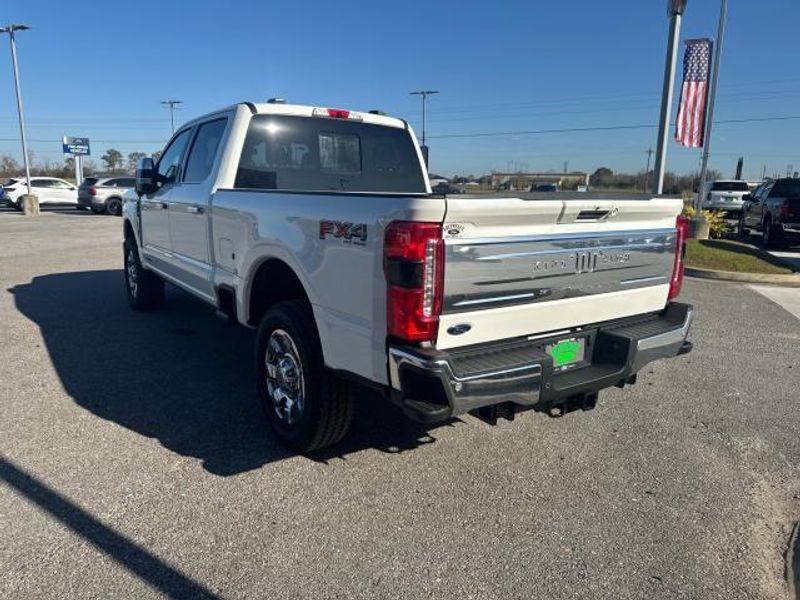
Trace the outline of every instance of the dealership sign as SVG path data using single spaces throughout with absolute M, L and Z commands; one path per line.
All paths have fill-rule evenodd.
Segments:
M 90 155 L 90 145 L 89 138 L 64 136 L 62 140 L 63 153 L 67 154 L 76 155 L 80 156 L 83 155 Z

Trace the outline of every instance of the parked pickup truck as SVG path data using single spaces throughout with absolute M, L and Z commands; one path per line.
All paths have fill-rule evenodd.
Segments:
M 219 314 L 256 330 L 254 379 L 267 417 L 278 437 L 292 449 L 307 451 L 335 443 L 345 435 L 353 416 L 355 386 L 368 386 L 397 403 L 409 418 L 433 424 L 470 411 L 491 424 L 529 407 L 558 415 L 574 408 L 592 409 L 602 388 L 632 384 L 646 363 L 688 352 L 692 306 L 674 301 L 681 289 L 686 228 L 680 198 L 587 193 L 471 195 L 432 195 L 418 140 L 405 121 L 378 113 L 280 104 L 241 103 L 189 122 L 176 132 L 157 162 L 141 159 L 136 174 L 137 199 L 128 198 L 123 207 L 125 283 L 129 302 L 136 310 L 155 309 L 164 299 L 164 282 L 175 284 L 217 308 Z

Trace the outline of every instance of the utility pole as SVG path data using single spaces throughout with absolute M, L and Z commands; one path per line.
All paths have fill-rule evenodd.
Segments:
M 416 95 L 421 97 L 422 105 L 422 150 L 426 165 L 428 164 L 428 149 L 426 143 L 426 102 L 428 96 L 437 94 L 440 92 L 436 90 L 418 90 L 410 92 L 410 95 Z
M 176 108 L 180 106 L 183 102 L 179 100 L 167 100 L 160 103 L 165 106 L 169 107 L 170 111 L 171 123 L 171 129 L 173 135 L 175 131 L 175 123 L 174 112 Z
M 32 196 L 30 181 L 30 169 L 25 130 L 24 119 L 24 115 L 19 78 L 18 64 L 14 32 L 28 30 L 29 26 L 18 24 L 12 24 L 8 26 L 0 29 L 0 33 L 8 33 L 9 36 L 13 68 L 18 115 L 23 158 L 26 174 L 27 196 Z
M 673 83 L 675 75 L 678 45 L 682 16 L 688 0 L 668 0 L 667 12 L 670 19 L 670 26 L 662 92 L 662 99 L 659 122 L 659 129 L 654 170 L 655 174 L 653 185 L 653 194 L 662 194 L 665 169 L 673 91 Z
M 727 13 L 727 0 L 721 0 L 720 11 L 712 77 L 711 83 L 711 87 L 709 91 L 707 112 L 703 142 L 703 157 L 701 172 L 700 183 L 695 201 L 696 214 L 700 214 L 700 201 L 706 181 L 710 152 L 716 93 L 717 90 L 720 60 L 723 47 L 723 42 Z
M 645 153 L 647 156 L 647 160 L 645 173 L 644 184 L 644 192 L 646 193 L 648 188 L 651 157 L 654 152 L 652 148 L 648 148 L 648 149 Z

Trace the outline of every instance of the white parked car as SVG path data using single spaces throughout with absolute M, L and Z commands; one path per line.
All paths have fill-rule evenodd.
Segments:
M 714 211 L 724 211 L 726 219 L 738 222 L 742 209 L 745 195 L 750 193 L 750 189 L 746 181 L 740 180 L 715 180 L 705 184 L 701 194 L 701 208 Z
M 64 180 L 50 177 L 31 177 L 31 190 L 38 199 L 40 205 L 45 204 L 66 204 L 77 205 L 77 190 L 76 186 Z M 0 188 L 0 202 L 4 202 L 8 206 L 21 210 L 21 196 L 27 193 L 26 178 L 12 178 L 4 182 Z

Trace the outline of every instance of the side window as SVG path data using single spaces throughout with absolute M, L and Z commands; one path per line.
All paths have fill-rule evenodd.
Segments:
M 123 178 L 125 179 L 121 179 L 117 180 L 117 186 L 120 187 L 133 188 L 135 185 L 135 180 L 131 178 Z
M 199 182 L 204 180 L 209 176 L 223 135 L 227 124 L 227 119 L 223 118 L 201 124 L 198 129 L 189 152 L 183 182 Z
M 52 187 L 51 182 L 51 180 L 43 179 L 40 179 L 36 180 L 31 180 L 31 185 L 32 187 L 43 188 L 50 188 Z
M 116 187 L 117 185 L 117 180 L 112 179 L 112 180 L 105 181 L 102 185 L 104 187 Z
M 59 189 L 68 189 L 72 186 L 66 182 L 60 180 L 54 179 L 52 180 L 51 181 L 51 187 Z
M 172 141 L 161 157 L 158 164 L 157 171 L 160 176 L 163 185 L 175 182 L 178 176 L 183 155 L 188 142 L 191 129 L 186 129 L 178 134 Z

